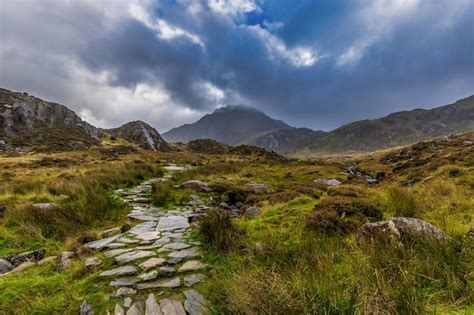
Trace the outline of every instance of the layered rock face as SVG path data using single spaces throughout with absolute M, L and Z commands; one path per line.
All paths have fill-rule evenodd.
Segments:
M 137 144 L 142 148 L 147 150 L 160 151 L 171 151 L 171 148 L 168 143 L 164 141 L 160 134 L 152 127 L 146 123 L 142 121 L 134 121 L 125 124 L 118 128 L 106 130 L 106 132 L 112 135 L 126 140 Z
M 18 145 L 61 146 L 64 148 L 87 147 L 93 144 L 99 143 L 99 130 L 95 127 L 82 120 L 76 113 L 64 106 L 59 104 L 44 101 L 38 98 L 22 93 L 14 92 L 0 88 L 0 137 L 7 141 Z

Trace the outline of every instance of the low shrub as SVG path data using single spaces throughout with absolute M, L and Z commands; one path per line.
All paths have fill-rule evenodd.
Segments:
M 209 211 L 207 215 L 201 218 L 199 222 L 199 233 L 204 245 L 209 248 L 212 248 L 223 252 L 227 252 L 232 249 L 239 247 L 243 244 L 245 234 L 245 230 L 234 224 L 230 215 L 226 212 L 213 209 L 214 210 Z

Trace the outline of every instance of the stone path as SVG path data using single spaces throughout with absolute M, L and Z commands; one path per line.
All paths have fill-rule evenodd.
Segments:
M 110 279 L 110 298 L 116 300 L 115 309 L 110 313 L 117 314 L 137 315 L 144 314 L 149 315 L 162 314 L 166 315 L 205 314 L 208 306 L 208 301 L 192 287 L 205 280 L 205 274 L 206 264 L 200 260 L 200 243 L 191 239 L 192 222 L 201 210 L 194 199 L 185 209 L 166 211 L 151 205 L 150 194 L 153 182 L 168 180 L 169 175 L 164 177 L 145 181 L 140 185 L 128 190 L 119 189 L 114 192 L 133 208 L 128 217 L 139 222 L 127 232 L 120 233 L 120 229 L 111 229 L 104 232 L 105 238 L 83 245 L 87 248 L 97 251 L 96 255 L 86 259 L 85 264 L 89 267 L 101 270 L 99 277 Z M 178 165 L 168 165 L 168 171 L 178 171 L 183 170 Z

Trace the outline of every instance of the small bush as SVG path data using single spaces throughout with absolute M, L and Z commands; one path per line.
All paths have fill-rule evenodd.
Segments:
M 206 246 L 223 252 L 227 252 L 232 249 L 239 247 L 242 243 L 245 233 L 245 231 L 234 224 L 230 215 L 226 212 L 216 210 L 212 210 L 199 221 L 199 231 L 203 242 Z
M 414 218 L 418 217 L 421 210 L 417 198 L 414 193 L 410 190 L 406 188 L 396 187 L 391 187 L 388 191 L 388 197 L 386 203 L 387 210 L 392 213 L 396 216 L 407 217 L 412 217 Z

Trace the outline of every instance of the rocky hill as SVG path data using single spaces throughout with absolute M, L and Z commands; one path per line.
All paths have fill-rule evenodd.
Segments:
M 182 125 L 163 134 L 164 139 L 170 142 L 186 142 L 198 139 L 212 139 L 224 143 L 232 145 L 238 144 L 249 138 L 275 130 L 292 128 L 285 123 L 271 118 L 262 112 L 252 108 L 240 105 L 235 105 L 217 109 L 213 113 L 205 115 L 195 123 Z
M 105 132 L 111 135 L 128 141 L 136 144 L 142 148 L 147 150 L 158 151 L 171 151 L 171 147 L 169 145 L 153 127 L 142 121 L 132 121 L 134 122 L 129 122 L 117 128 L 105 130 Z
M 94 145 L 101 145 L 103 136 L 107 134 L 116 138 L 120 138 L 147 150 L 160 151 L 170 151 L 171 147 L 165 142 L 157 131 L 149 125 L 141 121 L 130 122 L 118 128 L 106 130 L 97 128 L 83 120 L 73 111 L 63 105 L 42 100 L 24 93 L 14 92 L 0 88 L 0 151 L 7 151 L 8 147 L 16 147 L 27 148 L 39 151 L 58 151 L 82 149 L 86 149 Z
M 70 149 L 81 148 L 85 148 L 100 142 L 99 135 L 99 130 L 95 127 L 82 120 L 76 113 L 64 106 L 56 103 L 48 102 L 24 93 L 14 92 L 0 88 L 0 139 L 14 146 L 32 146 L 36 148 Z
M 435 108 L 429 110 L 423 109 L 416 109 L 409 111 L 403 111 L 394 113 L 380 119 L 359 121 L 343 126 L 328 133 L 306 148 L 311 151 L 336 152 L 347 151 L 370 151 L 402 145 L 413 143 L 455 133 L 466 132 L 474 129 L 474 95 L 451 104 Z

